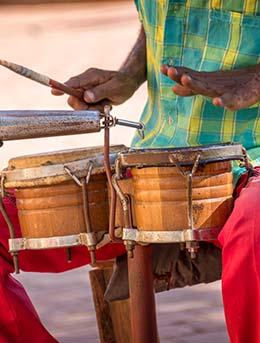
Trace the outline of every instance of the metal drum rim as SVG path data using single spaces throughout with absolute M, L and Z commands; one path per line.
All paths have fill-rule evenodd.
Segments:
M 105 173 L 103 153 L 100 145 L 100 151 L 94 155 L 84 158 L 80 158 L 63 163 L 55 162 L 49 165 L 39 164 L 40 166 L 25 168 L 4 169 L 1 174 L 4 179 L 5 188 L 24 188 L 31 187 L 46 186 L 63 183 L 72 179 L 65 169 L 65 167 L 73 170 L 73 174 L 78 178 L 85 177 L 88 172 L 88 164 L 92 163 L 93 167 L 92 172 L 93 175 Z M 111 153 L 110 154 L 110 162 L 113 168 L 116 159 L 119 153 L 127 147 L 121 145 L 114 145 Z M 77 150 L 79 151 L 85 148 L 80 148 L 78 149 L 70 149 L 53 152 L 53 155 Z M 32 155 L 27 155 L 24 157 L 38 156 L 36 153 Z M 98 147 L 89 147 L 87 151 L 91 151 L 91 148 L 95 149 Z M 44 156 L 44 152 L 40 155 Z M 46 153 L 47 157 L 50 153 Z
M 122 167 L 135 167 L 139 168 L 146 167 L 156 167 L 158 166 L 163 167 L 174 166 L 175 164 L 169 160 L 169 156 L 174 153 L 176 154 L 182 155 L 186 158 L 178 161 L 180 165 L 185 166 L 194 165 L 194 159 L 189 159 L 184 155 L 196 154 L 196 153 L 200 154 L 199 164 L 205 164 L 209 163 L 230 161 L 237 160 L 244 160 L 245 156 L 242 145 L 238 143 L 222 143 L 220 144 L 214 144 L 184 147 L 166 148 L 150 148 L 146 149 L 142 148 L 131 148 L 126 152 L 119 153 L 118 159 Z

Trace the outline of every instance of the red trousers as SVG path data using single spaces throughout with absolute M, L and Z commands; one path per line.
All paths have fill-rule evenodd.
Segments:
M 222 278 L 223 296 L 227 327 L 231 343 L 260 343 L 260 177 L 252 177 L 247 185 L 243 188 L 235 202 L 234 210 L 223 228 L 219 238 L 223 253 L 223 273 Z M 7 245 L 8 233 L 7 227 L 2 217 L 0 217 L 1 236 L 0 241 L 0 343 L 26 343 L 30 342 L 45 343 L 57 342 L 44 328 L 23 287 L 9 274 L 13 272 L 12 260 L 9 254 Z M 73 248 L 73 263 L 67 264 L 65 250 L 61 249 L 45 251 L 25 251 L 20 253 L 20 268 L 25 271 L 50 272 L 61 272 L 84 265 L 89 263 L 89 256 L 85 247 Z M 125 248 L 121 245 L 111 245 L 101 249 L 98 253 L 98 259 L 107 259 L 123 253 Z M 6 207 L 19 235 L 19 227 L 16 206 L 6 200 Z

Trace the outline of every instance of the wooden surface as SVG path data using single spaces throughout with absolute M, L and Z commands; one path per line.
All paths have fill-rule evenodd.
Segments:
M 134 167 L 131 171 L 133 176 L 134 202 L 134 209 L 137 227 L 140 229 L 151 231 L 160 231 L 188 229 L 188 211 L 187 180 L 181 174 L 177 167 L 153 167 L 139 169 Z M 194 225 L 196 229 L 214 227 L 222 227 L 231 212 L 233 202 L 232 195 L 233 190 L 232 179 L 232 175 L 229 162 L 223 162 L 209 164 L 204 167 L 200 167 L 194 176 L 193 181 L 193 190 L 192 194 L 193 202 L 193 215 Z
M 104 276 L 103 270 L 99 268 L 95 268 L 89 272 L 90 281 L 92 290 L 93 298 L 96 314 L 97 324 L 99 331 L 100 343 L 114 343 L 116 342 L 111 315 L 110 314 L 110 308 L 108 303 L 104 299 L 104 295 L 106 288 L 106 284 Z
M 100 266 L 91 270 L 89 273 L 91 286 L 96 314 L 98 329 L 99 329 L 100 343 L 132 343 L 131 334 L 130 309 L 128 300 L 124 301 L 118 301 L 109 303 L 104 300 L 104 295 L 107 285 L 112 274 L 112 265 L 100 264 Z
M 34 238 L 61 236 L 71 235 L 86 231 L 85 228 L 82 203 L 82 189 L 72 181 L 71 182 L 59 185 L 35 188 L 22 189 L 16 190 L 18 213 L 23 237 Z M 93 175 L 88 186 L 88 195 L 90 207 L 90 214 L 91 224 L 93 231 L 106 231 L 108 227 L 108 204 L 106 182 L 106 178 L 104 174 Z

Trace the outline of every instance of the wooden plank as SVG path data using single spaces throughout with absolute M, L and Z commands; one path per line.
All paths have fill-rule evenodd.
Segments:
M 129 300 L 124 300 L 122 301 L 118 301 L 110 302 L 109 304 L 110 308 L 110 312 L 114 330 L 115 337 L 117 343 L 131 343 L 132 341 L 131 329 L 130 310 L 130 305 Z M 107 268 L 105 269 L 104 270 L 104 277 L 106 281 L 107 285 L 112 274 L 112 268 Z
M 100 337 L 100 343 L 116 343 L 112 320 L 110 314 L 110 307 L 108 303 L 104 299 L 104 294 L 106 289 L 106 285 L 103 270 L 104 269 L 96 268 L 89 272 L 90 281 L 92 289 L 93 298 L 96 314 L 97 323 Z
M 112 274 L 112 262 L 104 262 L 104 264 L 100 263 L 98 267 L 90 271 L 90 278 L 97 319 L 97 323 L 99 331 L 101 343 L 132 343 L 130 314 L 130 306 L 128 300 L 121 301 L 117 301 L 109 303 L 104 300 L 104 295 L 107 285 Z

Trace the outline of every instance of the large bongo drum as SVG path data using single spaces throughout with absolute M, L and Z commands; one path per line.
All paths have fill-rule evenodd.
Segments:
M 233 189 L 232 160 L 245 160 L 244 150 L 240 144 L 223 144 L 206 146 L 166 149 L 130 149 L 129 151 L 120 153 L 117 162 L 116 173 L 113 179 L 114 186 L 121 201 L 117 204 L 116 226 L 123 228 L 123 238 L 130 250 L 134 243 L 185 243 L 193 254 L 198 246 L 193 242 L 202 241 L 211 241 L 215 239 L 232 211 L 233 203 Z
M 26 249 L 44 249 L 85 245 L 94 250 L 97 244 L 108 230 L 109 216 L 109 210 L 107 186 L 107 180 L 104 168 L 103 147 L 91 147 L 73 150 L 68 150 L 18 157 L 10 160 L 7 168 L 2 171 L 2 192 L 7 194 L 10 189 L 15 189 L 15 193 L 21 230 L 22 238 L 11 237 L 9 241 L 10 252 L 15 252 Z M 118 154 L 125 146 L 111 146 L 110 153 L 110 161 L 112 166 Z

